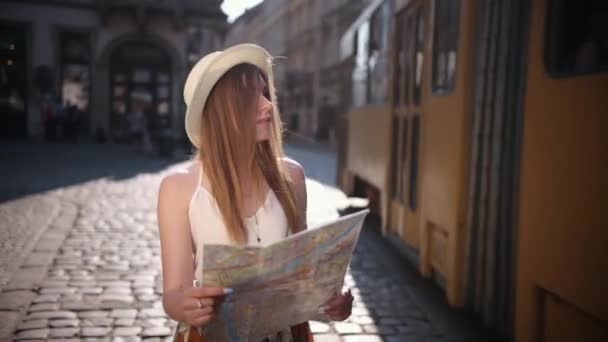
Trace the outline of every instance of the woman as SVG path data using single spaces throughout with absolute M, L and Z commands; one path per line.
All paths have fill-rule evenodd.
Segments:
M 161 181 L 157 208 L 161 243 L 163 276 L 163 306 L 169 317 L 181 323 L 176 338 L 183 340 L 202 340 L 198 330 L 187 327 L 204 327 L 212 320 L 225 296 L 230 293 L 230 289 L 211 286 L 192 286 L 202 283 L 202 252 L 205 244 L 268 245 L 298 231 L 306 229 L 306 192 L 304 172 L 301 165 L 283 156 L 280 117 L 277 109 L 272 76 L 272 59 L 266 50 L 254 44 L 243 44 L 205 56 L 194 66 L 185 83 L 184 96 L 187 107 L 185 126 L 189 139 L 198 150 L 195 160 L 185 171 L 168 175 Z M 349 293 L 337 294 L 319 309 L 320 313 L 334 320 L 345 320 L 350 314 L 353 296 Z M 313 340 L 306 323 L 268 337 L 266 340 Z

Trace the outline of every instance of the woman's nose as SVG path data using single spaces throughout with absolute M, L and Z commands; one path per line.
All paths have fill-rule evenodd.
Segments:
M 260 96 L 259 106 L 258 107 L 260 112 L 265 114 L 266 112 L 270 111 L 272 107 L 272 103 L 264 96 Z

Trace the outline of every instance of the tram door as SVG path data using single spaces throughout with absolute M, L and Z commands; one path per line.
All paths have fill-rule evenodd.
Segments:
M 391 100 L 392 119 L 391 156 L 392 163 L 391 168 L 390 186 L 389 229 L 396 234 L 412 248 L 419 251 L 419 229 L 418 224 L 419 218 L 420 170 L 421 154 L 420 156 L 421 120 L 423 114 L 422 101 L 424 87 L 423 82 L 424 47 L 428 10 L 423 1 L 412 1 L 406 8 L 397 14 L 393 40 L 394 47 L 393 64 L 393 88 Z

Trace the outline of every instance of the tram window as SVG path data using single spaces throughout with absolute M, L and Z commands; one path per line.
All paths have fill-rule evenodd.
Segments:
M 405 25 L 405 32 L 404 36 L 405 42 L 403 43 L 405 48 L 404 53 L 402 57 L 403 64 L 405 68 L 404 73 L 404 91 L 403 89 L 404 102 L 405 106 L 410 104 L 411 95 L 410 92 L 412 85 L 411 86 L 412 81 L 410 76 L 412 73 L 413 66 L 412 68 L 412 53 L 415 42 L 413 38 L 414 36 L 414 24 L 411 17 L 408 18 Z
M 414 101 L 416 105 L 420 104 L 421 94 L 422 71 L 424 59 L 424 25 L 425 25 L 423 9 L 420 9 L 417 15 L 416 20 L 416 42 L 414 60 L 415 73 L 414 74 L 415 79 L 414 86 Z
M 404 49 L 404 43 L 402 40 L 402 34 L 404 26 L 404 19 L 403 15 L 400 15 L 397 20 L 396 26 L 395 37 L 394 35 L 395 50 L 393 58 L 394 63 L 393 82 L 393 105 L 396 106 L 402 104 L 402 95 L 401 91 L 402 83 L 402 76 L 404 72 L 405 67 L 403 61 L 405 52 Z
M 411 160 L 410 164 L 409 199 L 409 207 L 412 211 L 417 209 L 417 195 L 418 169 L 419 157 L 420 119 L 420 115 L 414 115 L 412 122 L 412 139 L 410 155 Z
M 370 19 L 370 26 L 369 47 L 368 51 L 369 55 L 368 61 L 369 75 L 368 87 L 369 91 L 369 103 L 385 103 L 388 99 L 389 85 L 387 75 L 389 64 L 389 38 L 392 14 L 390 1 L 384 1 L 374 12 Z
M 578 74 L 604 71 L 608 70 L 608 3 L 604 0 L 590 0 L 582 3 L 571 0 L 552 0 L 548 8 L 548 15 L 545 57 L 546 66 L 550 75 L 559 77 Z
M 357 49 L 355 53 L 355 64 L 352 76 L 352 95 L 353 107 L 358 107 L 366 105 L 369 99 L 369 87 L 368 83 L 369 75 L 368 65 L 369 59 L 369 21 L 365 21 L 357 30 L 357 43 L 356 45 Z
M 447 94 L 452 90 L 456 66 L 456 56 L 458 35 L 459 17 L 460 1 L 456 0 L 439 0 L 436 2 L 435 13 L 434 44 L 433 53 L 433 70 L 432 83 L 433 93 L 438 94 Z

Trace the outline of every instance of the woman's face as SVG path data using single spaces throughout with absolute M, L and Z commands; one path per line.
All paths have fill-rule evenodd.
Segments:
M 256 116 L 255 120 L 256 126 L 256 142 L 269 140 L 271 136 L 273 108 L 267 83 L 261 75 L 259 76 L 258 85 L 259 93 L 256 111 L 255 110 Z

